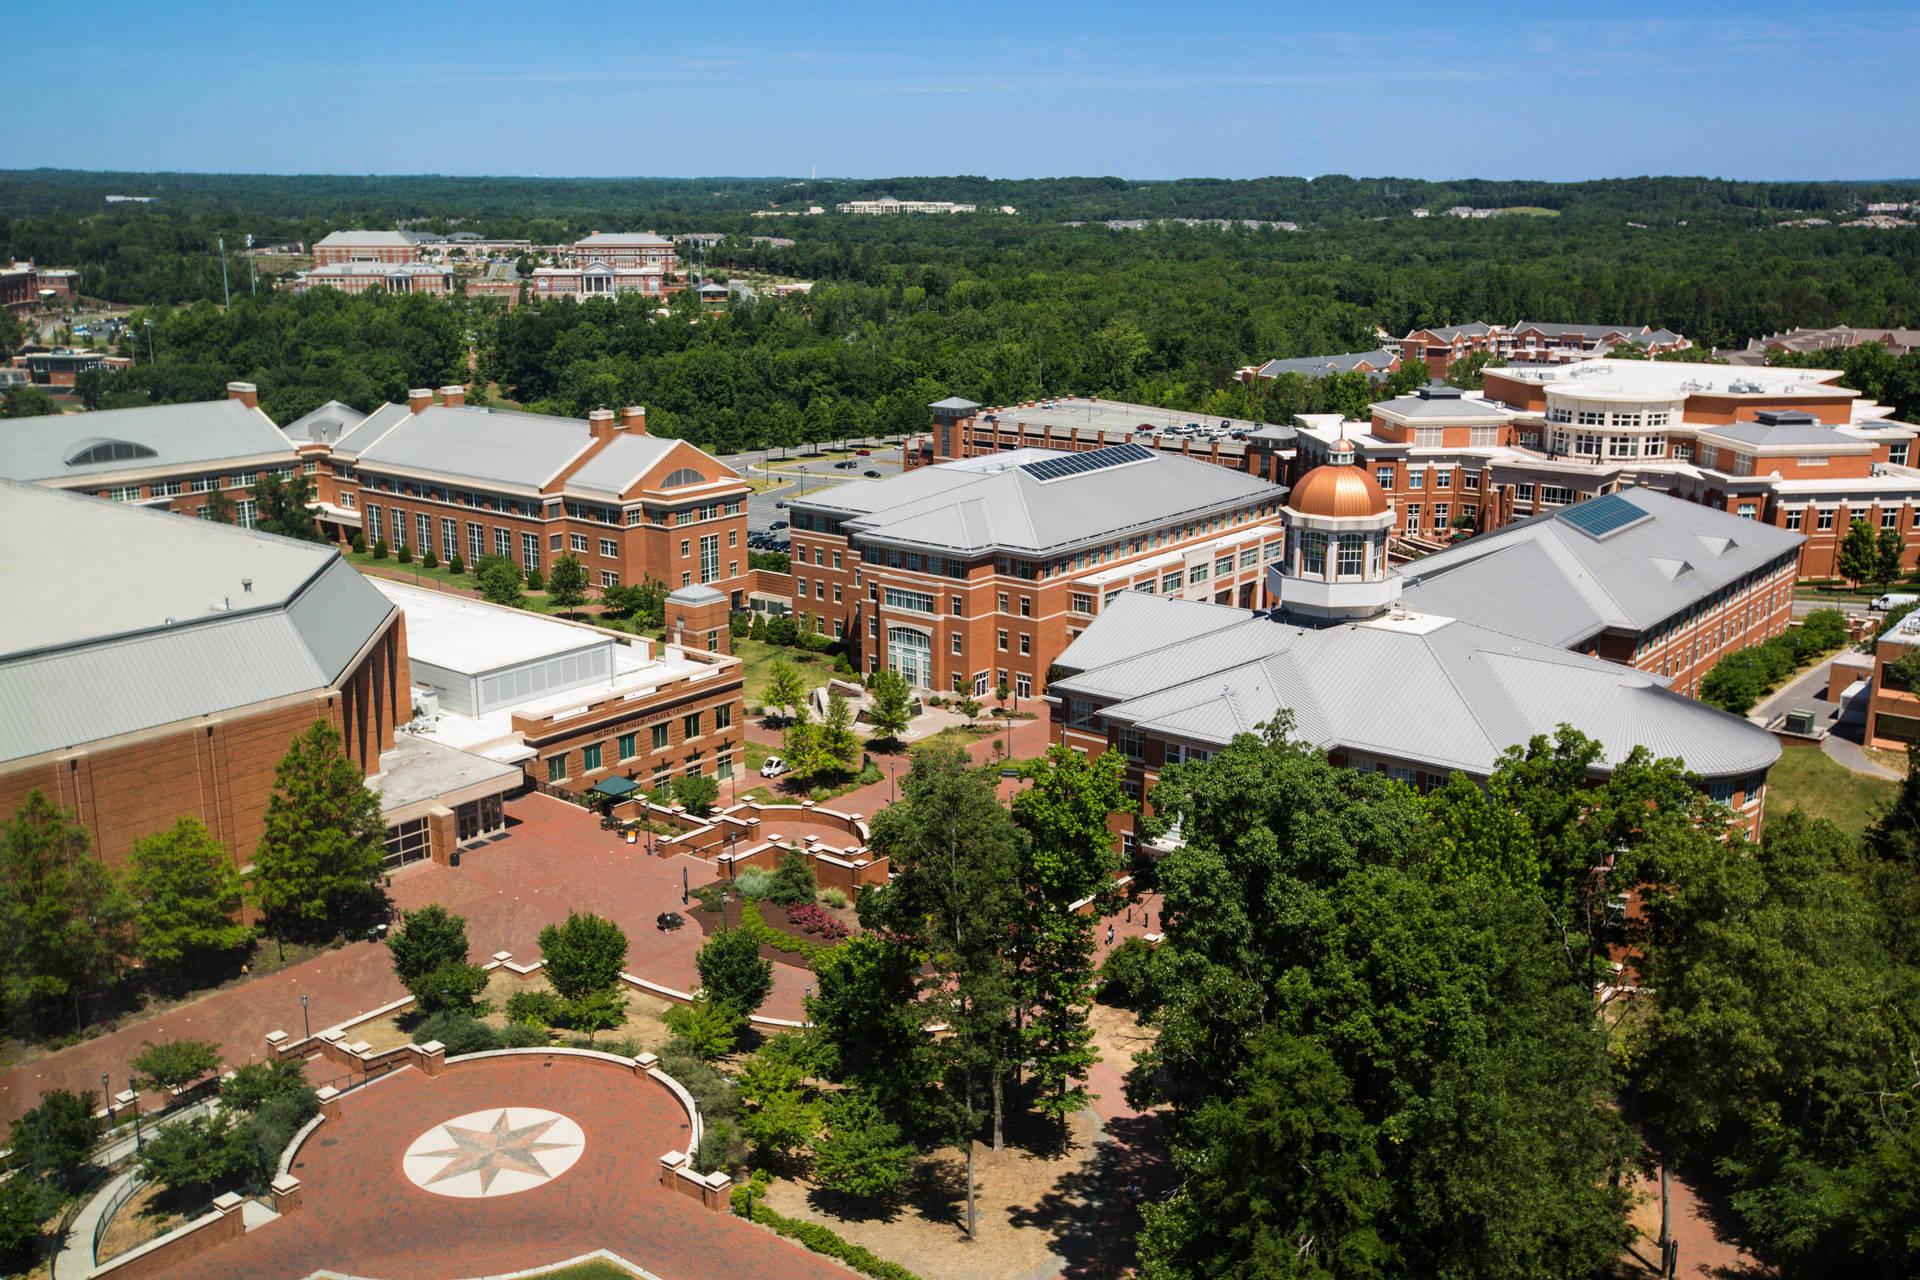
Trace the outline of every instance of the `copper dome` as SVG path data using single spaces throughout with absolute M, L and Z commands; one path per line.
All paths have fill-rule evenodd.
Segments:
M 1292 489 L 1287 498 L 1287 505 L 1300 514 L 1334 518 L 1350 518 L 1380 515 L 1388 511 L 1388 500 L 1373 477 L 1361 466 L 1328 463 L 1310 470 Z

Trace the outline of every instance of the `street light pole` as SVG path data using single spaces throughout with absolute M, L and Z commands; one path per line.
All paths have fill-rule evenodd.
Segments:
M 303 1014 L 303 1027 L 306 1039 L 311 1039 L 310 1020 L 308 1007 L 309 1003 L 309 995 L 303 992 L 301 999 Z
M 227 262 L 224 251 L 224 238 L 219 238 L 218 243 L 221 259 L 223 283 L 223 305 L 224 309 L 230 309 L 230 291 L 228 283 L 228 273 Z
M 138 1109 L 138 1083 L 136 1078 L 129 1076 L 129 1082 L 136 1140 L 136 1154 L 140 1154 L 143 1150 L 143 1139 L 141 1131 L 140 1116 Z

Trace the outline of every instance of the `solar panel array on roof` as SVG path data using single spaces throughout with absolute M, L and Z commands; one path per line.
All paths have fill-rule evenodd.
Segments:
M 1154 451 L 1138 444 L 1126 443 L 1020 465 L 1022 470 L 1042 483 L 1065 478 L 1069 476 L 1152 459 L 1156 456 Z
M 1642 521 L 1651 519 L 1651 514 L 1617 494 L 1608 494 L 1563 510 L 1555 517 L 1599 541 Z

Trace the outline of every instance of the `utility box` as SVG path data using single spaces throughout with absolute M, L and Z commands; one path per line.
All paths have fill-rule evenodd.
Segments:
M 1785 730 L 1795 734 L 1810 735 L 1815 731 L 1815 711 L 1808 709 L 1797 708 L 1788 712 L 1785 722 Z

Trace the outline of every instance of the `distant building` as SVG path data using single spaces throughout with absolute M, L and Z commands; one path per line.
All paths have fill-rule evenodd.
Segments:
M 931 214 L 971 213 L 976 211 L 977 205 L 938 201 L 897 200 L 888 196 L 873 200 L 852 201 L 836 204 L 836 211 L 845 214 L 884 215 L 923 213 Z
M 421 261 L 421 245 L 441 238 L 413 232 L 365 230 L 343 230 L 330 233 L 313 244 L 314 267 L 323 267 L 343 263 L 370 263 L 403 264 Z
M 14 366 L 26 369 L 26 381 L 58 391 L 73 388 L 79 374 L 91 370 L 118 370 L 130 368 L 134 362 L 129 358 L 99 352 L 56 349 L 29 352 L 13 357 Z
M 1261 366 L 1246 366 L 1236 373 L 1240 381 L 1250 383 L 1256 378 L 1275 379 L 1286 372 L 1309 378 L 1319 378 L 1347 372 L 1360 372 L 1377 382 L 1401 367 L 1401 352 L 1383 348 L 1364 352 L 1270 360 Z
M 1772 352 L 1799 352 L 1843 349 L 1877 342 L 1897 357 L 1920 347 L 1920 329 L 1833 326 L 1825 328 L 1798 328 L 1749 340 L 1744 348 L 1716 349 L 1714 355 L 1740 367 L 1764 366 Z
M 677 259 L 673 240 L 650 233 L 593 233 L 563 251 L 570 265 L 534 269 L 529 288 L 533 298 L 612 296 L 632 291 L 666 298 L 684 287 L 674 273 Z
M 300 273 L 286 286 L 291 293 L 301 294 L 320 287 L 334 288 L 348 294 L 358 294 L 369 291 L 399 293 L 423 293 L 441 296 L 454 293 L 454 273 L 450 267 L 416 261 L 396 263 L 379 260 L 335 261 Z
M 1497 353 L 1502 330 L 1499 326 L 1479 321 L 1467 324 L 1434 328 L 1417 329 L 1400 340 L 1402 359 L 1406 361 L 1425 361 L 1433 378 L 1444 378 L 1452 364 L 1484 351 Z
M 1652 354 L 1660 354 L 1692 346 L 1687 339 L 1666 329 L 1655 329 L 1646 325 L 1587 325 L 1520 321 L 1503 329 L 1498 337 L 1496 348 L 1501 358 L 1512 364 L 1565 364 L 1607 356 L 1615 346 L 1637 346 Z

